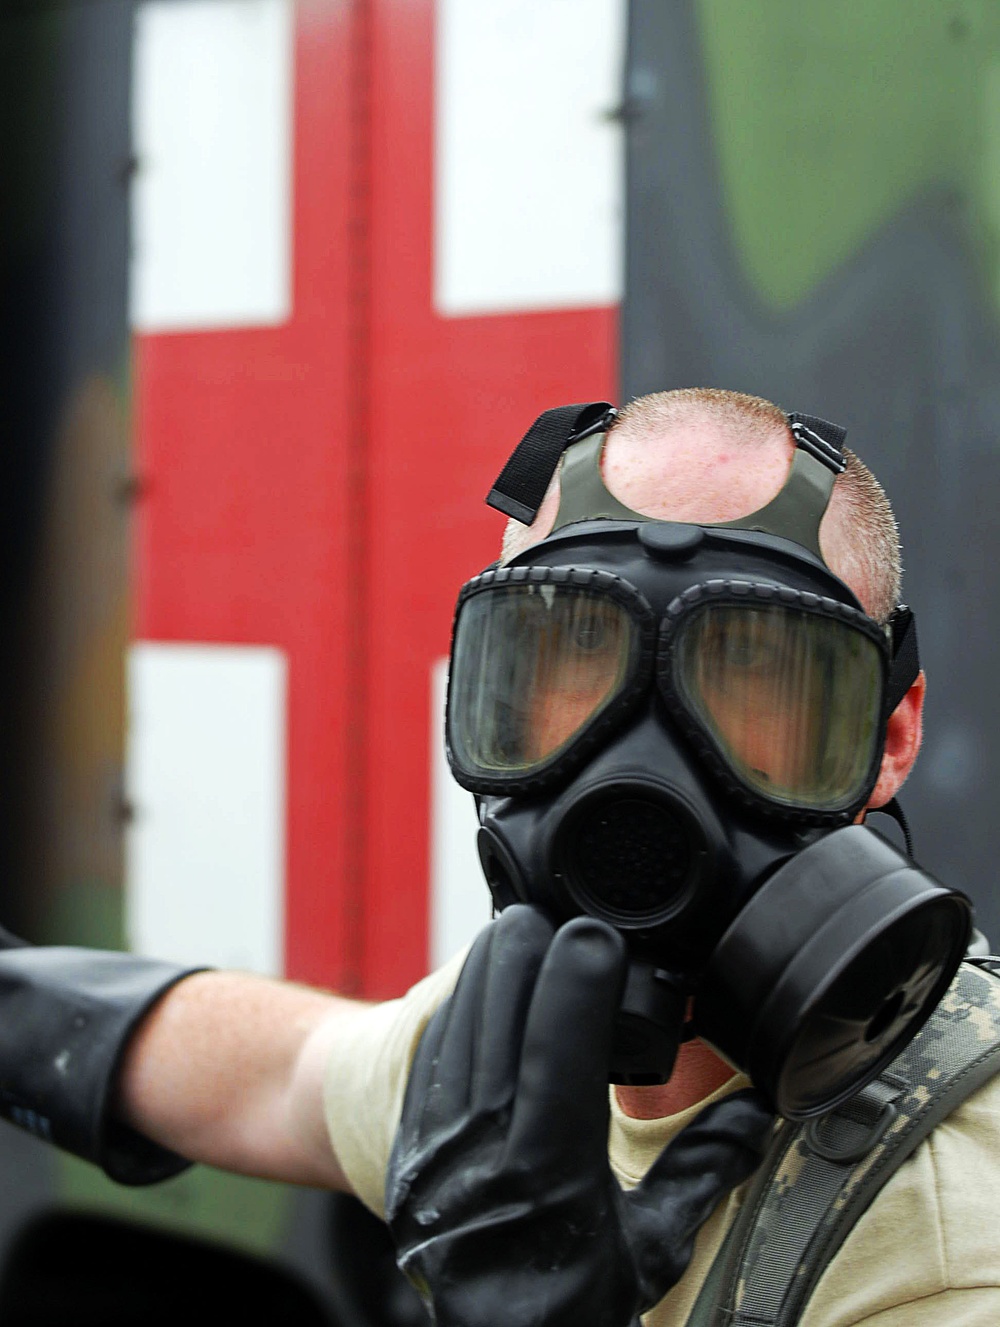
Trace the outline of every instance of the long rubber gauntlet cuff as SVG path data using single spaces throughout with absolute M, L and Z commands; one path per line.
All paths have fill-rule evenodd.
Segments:
M 191 1163 L 144 1137 L 113 1117 L 111 1106 L 117 1071 L 130 1035 L 154 1002 L 179 980 L 197 970 L 122 953 L 63 947 L 23 947 L 0 951 L 0 1116 L 68 1151 L 100 1165 L 111 1178 L 129 1186 L 154 1183 L 179 1173 Z M 0 946 L 19 943 L 9 934 L 0 932 Z

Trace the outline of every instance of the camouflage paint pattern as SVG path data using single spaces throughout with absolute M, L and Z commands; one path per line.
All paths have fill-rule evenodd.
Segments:
M 975 899 L 981 929 L 1000 938 L 993 831 L 1000 774 L 997 633 L 1000 587 L 989 571 L 996 561 L 996 495 L 1000 488 L 1000 332 L 997 265 L 1000 248 L 1000 10 L 985 0 L 942 6 L 923 0 L 903 8 L 889 0 L 809 6 L 775 0 L 747 6 L 736 0 L 632 0 L 623 117 L 626 128 L 626 278 L 622 322 L 622 397 L 689 384 L 728 387 L 768 397 L 787 409 L 813 412 L 849 427 L 847 442 L 873 467 L 891 497 L 902 528 L 906 574 L 904 598 L 915 610 L 928 687 L 924 748 L 902 796 L 922 865 Z

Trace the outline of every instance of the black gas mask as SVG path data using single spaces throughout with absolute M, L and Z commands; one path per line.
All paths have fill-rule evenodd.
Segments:
M 817 531 L 843 460 L 843 430 L 807 415 L 788 417 L 798 446 L 787 483 L 770 505 L 739 521 L 709 526 L 652 520 L 622 506 L 602 484 L 599 460 L 612 409 L 601 403 L 551 411 L 540 417 L 512 457 L 487 501 L 529 523 L 561 458 L 560 507 L 552 534 L 508 563 L 474 578 L 459 593 L 452 645 L 446 729 L 449 762 L 457 781 L 477 795 L 480 859 L 497 908 L 530 901 L 559 922 L 584 912 L 613 924 L 627 939 L 630 961 L 618 1022 L 612 1081 L 644 1085 L 669 1079 L 680 1039 L 698 1034 L 752 1078 L 787 1118 L 804 1118 L 826 1111 L 874 1077 L 917 1031 L 949 985 L 968 943 L 972 914 L 968 899 L 931 878 L 879 833 L 853 822 L 876 784 L 888 717 L 918 672 L 912 615 L 900 608 L 889 628 L 876 624 L 821 558 Z

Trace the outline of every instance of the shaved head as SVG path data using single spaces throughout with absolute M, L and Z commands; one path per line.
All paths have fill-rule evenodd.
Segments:
M 707 524 L 741 518 L 766 504 L 785 484 L 796 446 L 784 412 L 768 401 L 743 394 L 713 389 L 686 389 L 641 397 L 626 406 L 610 430 L 602 458 L 602 474 L 609 491 L 628 507 L 653 518 Z M 880 485 L 854 454 L 847 451 L 847 469 L 837 480 L 819 532 L 821 550 L 829 567 L 851 587 L 870 616 L 884 623 L 898 601 L 900 589 L 900 557 L 896 523 Z M 559 505 L 558 480 L 555 476 L 531 527 L 511 520 L 504 536 L 503 559 L 508 560 L 550 533 Z

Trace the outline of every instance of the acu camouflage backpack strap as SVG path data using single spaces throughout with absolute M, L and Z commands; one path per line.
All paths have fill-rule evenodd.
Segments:
M 876 1080 L 835 1110 L 804 1125 L 786 1122 L 778 1132 L 692 1310 L 686 1327 L 788 1327 L 797 1323 L 820 1277 L 854 1225 L 890 1177 L 939 1122 L 1000 1069 L 1000 960 L 993 958 L 964 962 L 944 998 L 919 1034 Z

